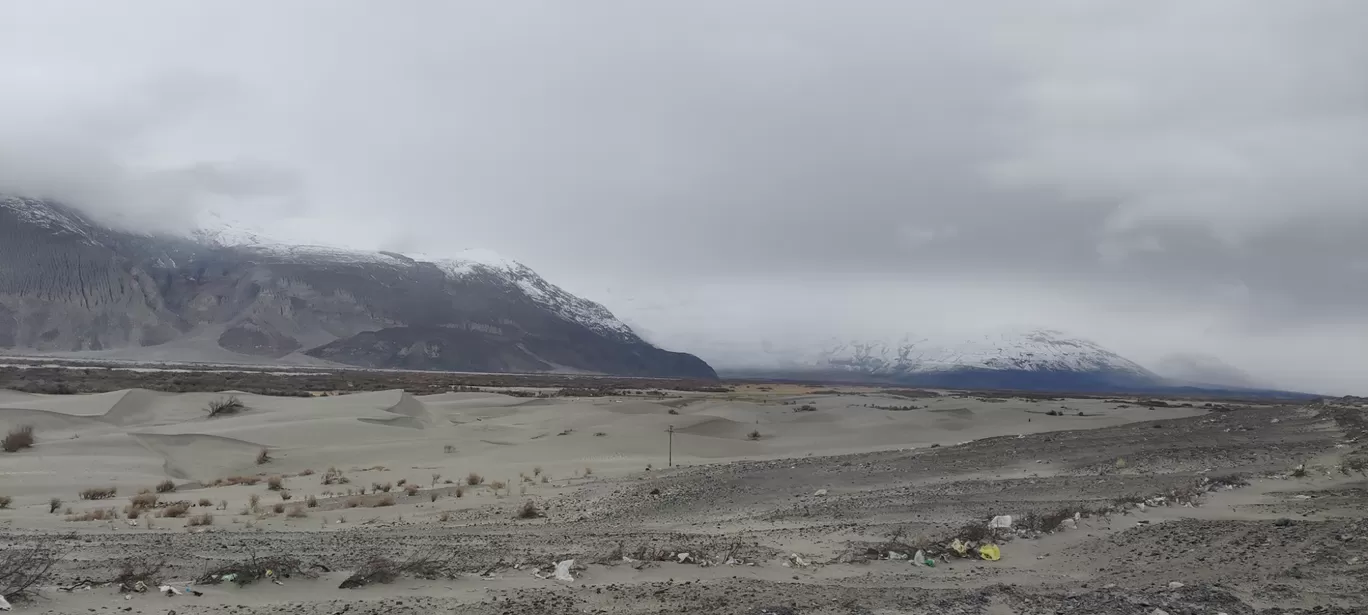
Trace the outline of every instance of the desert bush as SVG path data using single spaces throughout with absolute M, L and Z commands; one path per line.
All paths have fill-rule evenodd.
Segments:
M 361 506 L 362 502 L 361 498 L 354 497 L 348 499 L 345 504 L 347 508 L 356 508 Z
M 406 478 L 404 478 L 399 480 L 396 484 L 400 487 L 404 487 L 408 482 Z
M 490 485 L 493 490 L 497 492 L 498 491 L 506 488 L 506 483 L 503 481 L 496 481 L 491 481 Z
M 533 475 L 535 476 L 539 476 L 543 473 L 543 468 L 540 466 L 535 466 L 533 470 Z
M 249 505 L 252 511 L 254 512 L 258 509 L 260 501 L 260 496 L 257 494 L 251 494 L 249 497 Z
M 268 449 L 262 448 L 259 452 L 256 458 L 256 465 L 263 465 L 273 460 L 269 453 Z
M 60 498 L 54 497 L 49 500 L 49 514 L 55 513 L 62 505 L 63 502 Z
M 405 487 L 405 494 L 408 496 L 415 496 L 421 489 L 416 485 L 410 484 Z
M 448 454 L 452 454 L 456 452 L 455 446 L 450 444 L 446 444 L 448 445 L 444 445 L 444 453 Z
M 390 583 L 404 575 L 409 575 L 424 579 L 435 579 L 446 575 L 450 560 L 450 556 L 439 555 L 439 551 L 434 549 L 413 554 L 400 563 L 382 556 L 373 557 L 339 585 L 340 589 L 353 589 L 376 583 Z
M 283 489 L 283 477 L 278 475 L 267 478 L 267 489 L 274 491 L 279 491 Z
M 459 498 L 463 497 L 464 493 L 464 488 L 458 486 L 454 489 L 453 494 L 454 492 L 455 497 Z
M 189 513 L 191 507 L 188 502 L 176 502 L 161 509 L 157 516 L 169 518 L 177 518 L 185 516 Z
M 993 531 L 987 526 L 987 521 L 981 520 L 969 522 L 955 532 L 955 537 L 967 542 L 981 542 L 989 539 L 993 537 Z
M 1057 529 L 1065 520 L 1073 517 L 1074 509 L 1062 508 L 1052 511 L 1042 513 L 1030 511 L 1023 516 L 1018 524 L 1021 527 L 1042 532 L 1051 532 Z
M 593 474 L 593 470 L 591 467 L 587 466 L 584 469 L 584 476 L 592 476 Z
M 433 488 L 441 478 L 441 475 L 438 473 L 432 473 L 431 476 L 431 482 L 430 484 Z
M 113 498 L 117 493 L 117 488 L 113 487 L 108 487 L 104 488 L 90 488 L 80 492 L 80 499 L 85 500 L 99 500 Z
M 396 502 L 395 497 L 388 495 L 383 498 L 372 504 L 372 507 L 383 507 L 394 506 Z
M 217 584 L 223 582 L 226 577 L 239 586 L 243 586 L 265 578 L 269 572 L 276 578 L 289 578 L 296 575 L 310 576 L 296 557 L 286 555 L 259 557 L 253 551 L 247 559 L 228 563 L 208 571 L 195 580 L 200 584 Z
M 430 502 L 434 502 L 438 499 L 439 495 L 436 491 L 431 491 L 429 495 Z
M 64 559 L 69 548 L 65 546 L 75 540 L 75 534 L 57 537 L 44 537 L 27 544 L 18 544 L 9 546 L 0 552 L 0 595 L 9 600 L 16 600 L 29 597 L 31 590 L 44 584 L 53 568 Z
M 1291 472 L 1291 476 L 1298 478 L 1303 478 L 1309 475 L 1309 473 L 1304 464 L 1300 464 Z
M 288 501 L 292 499 L 292 494 L 287 490 L 283 490 L 278 493 L 282 501 Z
M 543 484 L 548 484 L 549 482 L 549 476 L 543 475 L 545 476 L 541 476 L 540 481 Z
M 129 498 L 131 507 L 146 509 L 155 507 L 159 499 L 159 495 L 152 493 L 142 493 Z
M 192 516 L 187 521 L 187 526 L 208 526 L 213 524 L 214 520 L 214 516 L 208 512 Z
M 307 517 L 307 512 L 303 506 L 296 506 L 291 508 L 289 512 L 286 516 L 289 518 L 302 518 Z
M 1209 477 L 1209 481 L 1216 486 L 1223 486 L 1240 487 L 1249 485 L 1249 481 L 1241 474 L 1237 473 L 1231 473 L 1229 474 L 1218 475 Z
M 607 435 L 606 432 L 595 432 L 593 435 L 596 437 L 603 437 Z
M 68 521 L 100 521 L 118 519 L 118 512 L 113 508 L 101 508 L 82 513 L 69 515 L 66 519 Z
M 117 583 L 120 591 L 132 591 L 137 583 L 141 582 L 147 585 L 153 584 L 159 580 L 160 573 L 166 564 L 165 560 L 155 560 L 143 558 L 129 558 L 121 563 L 119 572 L 110 582 Z
M 816 407 L 810 404 L 805 404 L 794 408 L 793 412 L 813 412 L 818 411 Z
M 11 430 L 6 437 L 0 440 L 0 447 L 6 452 L 17 452 L 23 449 L 32 447 L 35 442 L 34 429 L 31 425 L 24 425 Z
M 315 474 L 314 470 L 310 469 L 305 469 L 298 474 L 301 476 L 309 476 Z
M 257 484 L 261 481 L 261 477 L 257 476 L 236 476 L 225 479 L 225 483 L 229 486 L 243 485 L 248 486 L 253 486 Z
M 272 512 L 279 514 L 284 513 L 286 508 L 285 504 L 281 503 L 277 503 L 272 506 Z
M 761 438 L 761 434 L 758 430 L 754 430 L 747 435 L 748 440 L 756 441 Z
M 12 496 L 0 496 L 0 509 L 7 509 L 11 506 L 12 502 Z
M 207 498 L 200 498 L 197 503 L 197 506 L 202 507 L 206 507 L 213 506 L 213 502 Z
M 533 500 L 527 500 L 518 510 L 516 515 L 518 519 L 531 519 L 543 516 L 542 513 Z
M 392 483 L 387 482 L 379 487 L 380 490 L 388 494 L 393 488 Z
M 314 508 L 318 506 L 318 501 L 316 497 L 312 495 L 307 497 L 305 502 L 307 507 Z
M 157 493 L 167 493 L 174 492 L 177 487 L 175 483 L 172 480 L 168 479 L 158 483 L 155 489 Z
M 438 518 L 439 522 L 443 522 L 444 523 L 450 521 L 451 517 L 451 513 L 448 511 L 443 511 Z
M 227 398 L 222 398 L 210 401 L 206 409 L 210 419 L 222 415 L 231 415 L 246 409 L 246 406 L 235 396 L 230 396 Z
M 466 481 L 467 485 L 472 486 L 476 486 L 485 483 L 485 478 L 479 474 L 472 472 L 466 477 Z

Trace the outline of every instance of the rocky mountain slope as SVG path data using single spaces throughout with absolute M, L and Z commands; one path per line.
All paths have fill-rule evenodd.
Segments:
M 878 382 L 919 386 L 1077 391 L 1102 390 L 1137 390 L 1166 386 L 1164 380 L 1143 367 L 1093 342 L 1050 329 L 1025 329 L 993 333 L 967 339 L 940 341 L 908 336 L 896 341 L 833 341 L 821 347 L 790 354 L 776 354 L 772 366 L 752 366 L 729 371 L 736 375 L 780 377 L 816 377 L 840 381 Z
M 644 341 L 600 304 L 566 293 L 521 264 L 483 252 L 469 252 L 456 259 L 430 259 L 393 253 L 259 243 L 256 235 L 215 230 L 186 237 L 138 234 L 110 229 L 59 203 L 0 195 L 0 347 L 59 353 L 168 345 L 267 359 L 304 355 L 367 367 L 483 371 L 581 371 L 643 376 L 715 378 L 714 370 L 695 356 L 661 350 Z

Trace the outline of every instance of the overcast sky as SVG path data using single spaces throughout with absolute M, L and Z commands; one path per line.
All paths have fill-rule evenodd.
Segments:
M 0 190 L 59 197 L 141 228 L 184 228 L 210 209 L 251 222 L 284 239 L 437 254 L 481 246 L 522 261 L 559 285 L 607 304 L 652 340 L 721 363 L 740 360 L 765 342 L 799 345 L 834 336 L 901 337 L 904 333 L 967 332 L 1008 323 L 1049 326 L 1091 338 L 1150 366 L 1169 353 L 1210 353 L 1272 385 L 1368 394 L 1368 36 L 1368 4 L 1361 0 L 977 1 L 404 2 L 58 2 L 0 3 Z

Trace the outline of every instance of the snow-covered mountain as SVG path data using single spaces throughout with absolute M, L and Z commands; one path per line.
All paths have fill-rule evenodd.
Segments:
M 468 250 L 447 258 L 280 243 L 260 231 L 222 219 L 207 219 L 205 227 L 181 236 L 148 235 L 108 228 L 59 203 L 0 195 L 0 346 L 59 352 L 81 352 L 163 346 L 169 342 L 210 344 L 213 352 L 273 358 L 296 353 L 363 366 L 482 371 L 572 370 L 637 375 L 716 377 L 711 368 L 694 356 L 661 350 L 644 341 L 602 305 L 567 292 L 520 263 L 483 250 Z
M 815 377 L 838 380 L 882 382 L 924 386 L 979 388 L 1079 390 L 1106 390 L 1163 386 L 1163 380 L 1143 367 L 1091 341 L 1049 329 L 1015 329 L 956 339 L 933 338 L 908 335 L 894 341 L 831 341 L 817 348 L 771 351 L 769 365 L 756 362 L 722 371 L 736 375 L 780 377 Z

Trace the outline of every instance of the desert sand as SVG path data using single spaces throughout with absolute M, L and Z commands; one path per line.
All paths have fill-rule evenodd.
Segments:
M 134 612 L 695 613 L 1144 612 L 1250 612 L 1265 608 L 1351 612 L 1368 605 L 1364 477 L 1341 466 L 1362 444 L 1353 410 L 1276 405 L 1223 408 L 1145 406 L 1131 400 L 1002 398 L 952 393 L 912 399 L 861 389 L 819 392 L 796 386 L 750 387 L 731 392 L 538 399 L 487 392 L 415 396 L 399 390 L 306 398 L 261 396 L 230 391 L 174 394 L 135 389 L 88 395 L 40 395 L 0 390 L 0 429 L 33 426 L 36 446 L 0 456 L 1 532 L 10 550 L 45 541 L 67 545 L 51 577 L 14 608 L 19 612 L 60 613 L 131 607 Z M 238 586 L 202 578 L 225 561 L 284 554 L 306 563 L 288 577 Z M 339 585 L 372 558 L 412 559 L 417 555 L 441 559 L 440 571 L 342 590 Z M 988 539 L 1004 553 L 1000 562 L 946 552 L 955 533 L 998 515 L 1015 515 L 1018 525 Z M 111 579 L 130 561 L 166 561 L 147 582 L 201 592 L 170 596 L 121 588 Z M 134 497 L 169 480 L 175 487 L 130 516 Z M 209 417 L 206 407 L 232 398 L 245 406 L 233 414 Z M 1064 524 L 1022 518 L 1061 510 L 1078 513 Z M 940 562 L 933 568 L 907 562 L 916 546 Z M 115 488 L 111 499 L 81 500 L 82 490 Z M 572 581 L 553 578 L 555 564 L 572 559 Z M 169 516 L 178 501 L 190 505 L 185 515 Z M 82 520 L 109 508 L 107 519 Z M 530 501 L 536 514 L 517 514 Z

